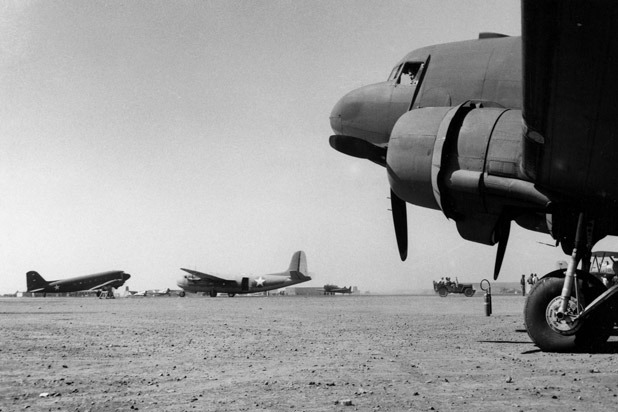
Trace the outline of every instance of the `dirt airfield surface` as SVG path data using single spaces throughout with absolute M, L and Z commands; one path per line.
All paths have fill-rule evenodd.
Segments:
M 493 296 L 493 316 L 485 316 L 482 296 L 470 298 L 450 295 L 446 298 L 432 296 L 238 297 L 155 297 L 102 300 L 91 298 L 0 298 L 0 411 L 46 410 L 77 411 L 250 411 L 257 410 L 286 411 L 405 411 L 615 411 L 618 398 L 618 337 L 612 336 L 603 354 L 551 354 L 538 351 L 524 330 L 522 313 L 524 300 L 521 296 Z

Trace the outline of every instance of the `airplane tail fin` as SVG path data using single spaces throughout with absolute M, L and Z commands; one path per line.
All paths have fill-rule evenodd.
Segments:
M 34 271 L 30 271 L 26 273 L 27 277 L 27 290 L 30 291 L 44 288 L 49 284 L 38 272 Z
M 291 274 L 293 278 L 298 279 L 296 278 L 305 279 L 310 278 L 308 275 L 307 262 L 305 253 L 302 251 L 298 251 L 294 253 L 294 254 L 291 260 L 290 265 L 288 270 Z

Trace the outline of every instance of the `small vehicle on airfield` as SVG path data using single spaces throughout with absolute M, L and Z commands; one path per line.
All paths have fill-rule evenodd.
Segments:
M 434 291 L 438 293 L 442 297 L 446 297 L 450 293 L 463 293 L 467 297 L 472 297 L 476 292 L 472 284 L 468 283 L 459 283 L 457 279 L 453 282 L 449 277 L 441 279 L 439 282 L 433 281 Z

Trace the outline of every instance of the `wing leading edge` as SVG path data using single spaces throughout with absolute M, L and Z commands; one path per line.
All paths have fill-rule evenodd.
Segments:
M 209 280 L 216 283 L 228 283 L 233 281 L 225 279 L 216 276 L 197 271 L 184 268 L 181 268 L 181 270 L 185 271 L 193 276 L 203 280 Z
M 119 279 L 113 279 L 95 286 L 87 290 L 90 291 L 98 291 L 103 289 L 119 281 Z

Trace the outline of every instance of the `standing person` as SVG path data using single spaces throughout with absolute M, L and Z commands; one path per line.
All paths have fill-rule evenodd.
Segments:
M 527 283 L 530 285 L 528 289 L 529 293 L 531 291 L 534 284 L 534 277 L 532 272 L 529 276 Z
M 525 274 L 522 274 L 520 282 L 522 291 L 522 295 L 525 296 L 526 294 L 526 283 Z

